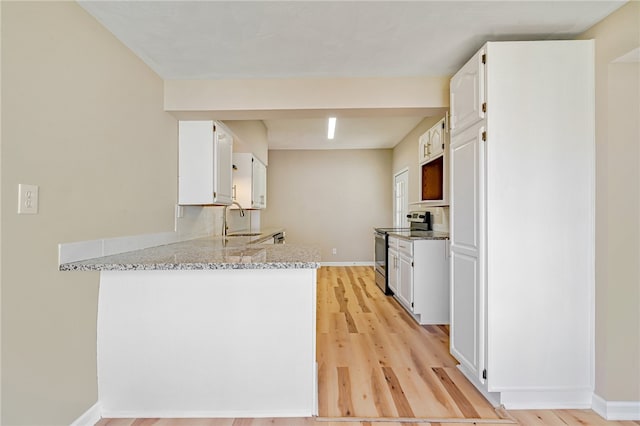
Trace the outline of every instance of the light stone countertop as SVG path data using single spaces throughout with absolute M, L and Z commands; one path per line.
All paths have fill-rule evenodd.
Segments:
M 283 229 L 265 231 L 257 236 L 229 236 L 226 241 L 220 236 L 213 236 L 164 245 L 113 255 L 63 264 L 59 265 L 61 271 L 119 271 L 142 270 L 204 270 L 227 269 L 316 269 L 320 267 L 320 249 L 314 246 L 291 244 L 261 244 Z
M 389 236 L 400 238 L 407 240 L 449 240 L 449 232 L 431 231 L 397 231 L 395 232 L 389 232 Z

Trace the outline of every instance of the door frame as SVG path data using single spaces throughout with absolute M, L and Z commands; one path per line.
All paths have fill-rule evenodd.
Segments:
M 409 206 L 408 191 L 410 174 L 409 176 L 409 167 L 405 167 L 394 173 L 392 185 L 393 189 L 392 194 L 393 199 L 392 202 L 392 209 L 393 227 L 408 227 L 408 224 L 406 222 L 406 214 L 408 214 Z M 403 206 L 405 207 L 404 212 L 405 219 L 400 223 L 396 223 L 396 181 L 396 179 L 406 172 L 406 184 L 404 201 Z

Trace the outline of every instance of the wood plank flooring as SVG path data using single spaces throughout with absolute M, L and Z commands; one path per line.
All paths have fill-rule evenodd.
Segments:
M 384 295 L 375 285 L 372 267 L 325 267 L 318 272 L 317 339 L 317 359 L 319 367 L 319 416 L 333 418 L 351 417 L 366 418 L 386 418 L 501 419 L 495 410 L 461 374 L 456 367 L 457 362 L 448 352 L 448 326 L 419 326 L 394 299 Z
M 391 298 L 385 295 L 375 286 L 373 269 L 369 267 L 324 267 L 318 270 L 317 325 L 317 358 L 319 369 L 319 418 L 237 419 L 102 419 L 97 426 L 319 426 L 388 426 L 465 424 L 502 425 L 506 424 L 537 425 L 605 425 L 640 426 L 640 422 L 607 422 L 591 410 L 558 410 L 496 411 L 458 371 L 448 349 L 448 326 L 420 326 Z

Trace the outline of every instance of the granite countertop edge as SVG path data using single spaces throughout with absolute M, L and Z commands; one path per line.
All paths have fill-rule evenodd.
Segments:
M 129 264 L 121 263 L 88 263 L 76 262 L 60 265 L 60 271 L 147 271 L 170 270 L 230 270 L 253 269 L 317 269 L 321 267 L 319 262 L 295 262 L 267 262 L 245 263 L 234 263 L 230 262 L 222 263 L 159 263 L 143 264 L 133 263 Z
M 402 239 L 414 241 L 415 240 L 449 240 L 449 233 L 440 231 L 433 231 L 415 232 L 414 230 L 413 235 L 407 235 L 400 232 L 389 232 L 389 236 L 391 236 Z
M 212 236 L 151 247 L 133 251 L 62 264 L 58 266 L 60 271 L 148 271 L 171 270 L 236 270 L 259 269 L 319 269 L 321 260 L 320 249 L 312 245 L 288 244 L 260 244 L 283 230 L 279 229 L 274 230 L 270 229 L 257 236 L 238 236 L 225 239 L 220 236 Z

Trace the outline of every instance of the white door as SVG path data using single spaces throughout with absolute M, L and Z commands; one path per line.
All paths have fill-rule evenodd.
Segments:
M 482 141 L 482 133 L 485 129 L 483 120 L 452 138 L 450 147 L 451 171 L 450 201 L 451 227 L 451 269 L 450 273 L 451 287 L 451 322 L 450 345 L 451 353 L 468 372 L 483 382 L 482 373 L 485 363 L 484 357 L 485 315 L 485 294 L 483 286 L 481 254 L 481 213 L 483 209 L 483 183 L 484 157 Z
M 394 175 L 394 194 L 393 217 L 393 227 L 408 227 L 409 225 L 407 218 L 408 210 L 408 189 L 409 175 L 408 168 Z

